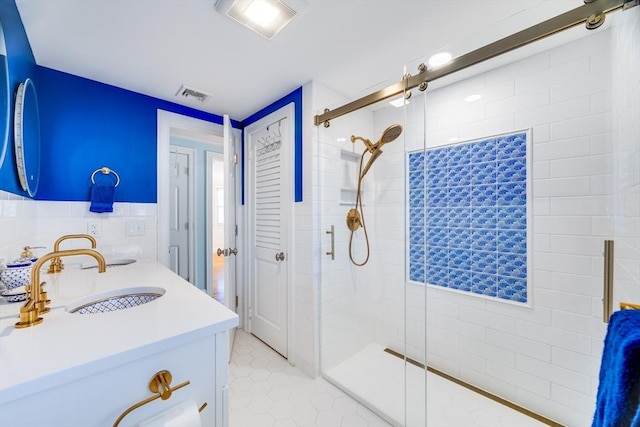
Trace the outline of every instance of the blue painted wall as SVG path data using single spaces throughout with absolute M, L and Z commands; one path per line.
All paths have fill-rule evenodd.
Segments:
M 43 163 L 40 187 L 36 199 L 87 201 L 89 196 L 91 173 L 102 166 L 108 166 L 119 174 L 121 182 L 116 191 L 116 201 L 127 202 L 156 202 L 157 188 L 157 110 L 161 109 L 219 124 L 223 124 L 221 117 L 111 86 L 39 66 L 39 99 L 40 107 Z
M 92 171 L 107 165 L 119 174 L 121 181 L 115 193 L 116 202 L 156 202 L 157 108 L 215 123 L 222 124 L 222 117 L 87 79 L 39 66 L 36 63 L 14 0 L 0 0 L 0 17 L 5 35 L 11 85 L 11 106 L 15 101 L 15 89 L 29 76 L 36 84 L 40 111 L 42 155 L 40 185 L 35 198 L 40 200 L 89 201 Z M 0 189 L 16 194 L 27 195 L 20 188 L 13 151 L 13 132 L 10 132 L 7 156 L 0 168 Z M 233 127 L 240 128 L 240 122 L 232 121 Z
M 121 181 L 115 193 L 115 202 L 156 202 L 157 108 L 215 123 L 222 124 L 222 117 L 123 89 L 40 66 L 36 63 L 14 0 L 0 0 L 0 19 L 4 28 L 11 81 L 11 105 L 13 105 L 17 86 L 30 76 L 36 85 L 40 110 L 42 155 L 40 184 L 35 199 L 65 201 L 89 201 L 91 184 L 90 177 L 94 170 L 107 165 L 119 174 Z M 240 122 L 231 120 L 233 127 L 241 129 L 291 102 L 295 104 L 294 200 L 302 202 L 302 88 L 301 87 Z M 20 188 L 13 152 L 13 131 L 9 135 L 9 150 L 0 171 L 0 189 L 16 194 L 27 196 Z M 244 155 L 242 176 L 244 182 Z M 244 192 L 241 198 L 244 204 Z

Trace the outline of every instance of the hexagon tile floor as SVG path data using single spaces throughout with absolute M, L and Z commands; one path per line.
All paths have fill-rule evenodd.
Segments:
M 345 393 L 323 378 L 312 379 L 290 364 L 282 357 L 258 339 L 242 330 L 237 330 L 231 358 L 229 376 L 230 391 L 229 406 L 229 427 L 386 427 L 391 425 Z M 438 395 L 428 420 L 428 427 L 525 427 L 545 425 L 526 416 L 443 379 L 447 384 L 439 384 Z M 451 405 L 446 405 L 443 394 L 450 394 Z M 355 374 L 358 369 L 348 370 Z M 467 392 L 476 396 L 466 396 Z

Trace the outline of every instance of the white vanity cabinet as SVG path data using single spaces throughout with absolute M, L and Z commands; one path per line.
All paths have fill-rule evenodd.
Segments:
M 202 426 L 227 427 L 227 370 L 228 336 L 226 331 L 187 342 L 180 343 L 175 347 L 165 349 L 160 353 L 149 356 L 127 360 L 127 354 L 117 357 L 122 364 L 115 365 L 104 360 L 105 370 L 85 377 L 78 377 L 71 372 L 69 382 L 25 396 L 17 401 L 9 402 L 0 407 L 0 427 L 111 427 L 124 411 L 136 403 L 153 396 L 148 387 L 150 379 L 160 370 L 168 370 L 172 375 L 171 388 L 189 380 L 189 384 L 173 392 L 166 401 L 159 398 L 132 411 L 121 420 L 119 427 L 136 427 L 139 422 L 190 399 L 199 407 L 206 402 L 206 406 L 201 414 Z M 83 367 L 77 367 L 78 375 Z
M 237 315 L 155 262 L 119 268 L 116 273 L 63 272 L 56 278 L 49 277 L 49 293 L 52 301 L 51 312 L 44 314 L 42 323 L 25 329 L 16 329 L 17 313 L 22 304 L 0 305 L 0 427 L 111 427 L 127 408 L 155 395 L 149 389 L 149 382 L 157 372 L 164 370 L 171 372 L 171 389 L 187 381 L 188 385 L 173 391 L 167 400 L 156 399 L 132 411 L 121 420 L 119 427 L 130 427 L 191 399 L 197 407 L 207 404 L 200 414 L 201 425 L 209 427 L 227 427 L 228 385 L 229 329 L 238 325 Z M 167 292 L 156 300 L 140 306 L 107 313 L 82 315 L 69 313 L 65 308 L 79 298 L 114 289 L 125 288 L 133 283 L 161 287 Z M 64 293 L 72 296 L 65 301 Z

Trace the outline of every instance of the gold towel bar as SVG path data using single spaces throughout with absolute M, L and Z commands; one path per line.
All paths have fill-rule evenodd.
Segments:
M 92 173 L 91 177 L 91 181 L 94 185 L 96 183 L 95 182 L 94 178 L 96 174 L 96 173 L 101 172 L 101 173 L 106 175 L 110 173 L 114 174 L 116 178 L 116 182 L 114 186 L 114 188 L 118 186 L 120 182 L 120 178 L 118 174 L 113 170 L 107 167 L 103 167 L 98 169 L 97 169 Z
M 620 309 L 625 310 L 625 309 L 629 309 L 640 310 L 640 304 L 636 304 L 627 302 L 620 302 Z
M 133 405 L 127 409 L 118 417 L 113 426 L 113 427 L 117 427 L 126 416 L 135 410 L 159 398 L 166 400 L 170 398 L 173 392 L 190 384 L 190 381 L 186 381 L 177 385 L 173 388 L 169 386 L 172 380 L 172 376 L 170 372 L 166 370 L 163 370 L 156 373 L 151 379 L 149 383 L 149 390 L 155 394 Z M 201 412 L 207 407 L 207 401 L 199 407 L 199 412 Z

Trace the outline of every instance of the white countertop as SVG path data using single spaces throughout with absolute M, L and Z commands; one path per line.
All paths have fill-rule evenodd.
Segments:
M 0 405 L 4 403 L 96 373 L 141 357 L 149 356 L 166 349 L 238 326 L 238 318 L 236 314 L 155 261 L 139 261 L 129 265 L 107 268 L 107 272 L 99 274 L 96 269 L 83 270 L 71 264 L 71 258 L 62 259 L 68 264 L 62 273 L 50 275 L 42 269 L 41 280 L 47 282 L 45 289 L 51 302 L 51 311 L 41 316 L 44 320 L 41 324 L 22 329 L 15 329 L 19 311 L 25 302 L 0 305 Z M 113 312 L 96 314 L 73 314 L 66 311 L 66 306 L 92 295 L 116 289 L 147 286 L 163 288 L 166 292 L 162 297 L 143 305 Z

